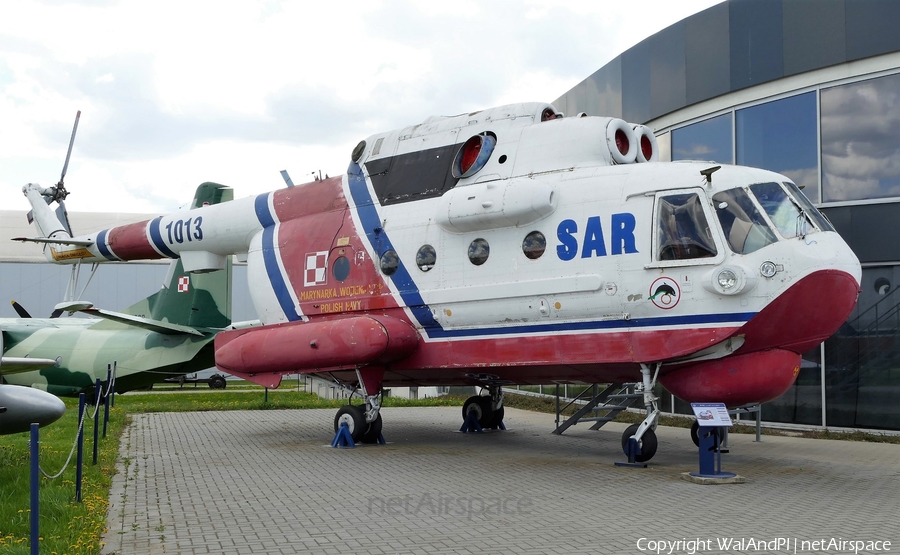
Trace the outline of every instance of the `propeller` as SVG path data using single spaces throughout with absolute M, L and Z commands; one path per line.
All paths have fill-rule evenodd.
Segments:
M 11 304 L 13 308 L 20 318 L 32 318 L 32 316 L 28 313 L 26 309 L 16 301 L 12 299 Z
M 30 314 L 21 304 L 12 299 L 11 304 L 13 308 L 20 318 L 33 318 Z M 58 318 L 63 314 L 64 310 L 60 309 L 55 309 L 51 314 L 50 318 Z

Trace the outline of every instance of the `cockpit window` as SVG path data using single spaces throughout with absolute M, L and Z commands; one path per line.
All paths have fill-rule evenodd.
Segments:
M 835 231 L 834 227 L 820 211 L 816 209 L 806 195 L 792 182 L 784 182 L 784 184 L 806 215 L 823 231 Z
M 713 196 L 714 206 L 730 248 L 737 254 L 748 254 L 777 241 L 777 237 L 744 189 L 737 188 L 720 192 Z
M 750 185 L 750 189 L 757 199 L 783 238 L 792 238 L 806 235 L 812 227 L 809 221 L 801 211 L 797 204 L 790 198 L 778 183 L 769 182 Z
M 699 196 L 693 193 L 660 196 L 658 211 L 658 241 L 657 260 L 680 260 L 715 257 L 717 252 Z

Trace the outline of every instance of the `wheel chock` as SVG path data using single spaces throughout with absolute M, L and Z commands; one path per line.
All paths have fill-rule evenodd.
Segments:
M 342 423 L 332 442 L 330 447 L 337 448 L 355 448 L 355 443 L 350 432 L 347 423 Z M 380 437 L 380 442 L 384 438 Z
M 636 461 L 636 456 L 641 454 L 640 444 L 632 436 L 629 440 L 625 448 L 625 452 L 628 457 L 628 462 L 614 462 L 615 466 L 631 467 L 636 468 L 647 468 L 648 464 Z
M 379 433 L 379 436 L 377 440 L 377 444 L 384 445 L 386 445 L 386 441 L 382 433 Z
M 465 421 L 463 425 L 459 431 L 463 433 L 473 432 L 482 433 L 483 431 L 482 426 L 479 424 L 477 416 L 474 411 L 470 411 L 467 416 Z

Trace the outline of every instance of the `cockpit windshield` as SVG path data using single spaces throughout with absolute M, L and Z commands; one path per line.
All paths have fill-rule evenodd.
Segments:
M 729 245 L 734 252 L 740 254 L 748 254 L 779 240 L 769 223 L 773 224 L 779 235 L 786 239 L 801 237 L 819 231 L 834 231 L 833 226 L 812 204 L 793 182 L 782 183 L 766 182 L 753 184 L 746 188 L 739 188 L 722 191 L 712 197 L 719 219 Z M 758 209 L 754 197 L 768 217 L 768 221 Z
M 713 196 L 713 200 L 719 220 L 730 248 L 737 254 L 749 254 L 777 241 L 777 237 L 767 223 L 746 191 L 740 188 L 720 192 Z
M 785 182 L 784 183 L 794 200 L 796 201 L 807 217 L 809 217 L 821 231 L 835 231 L 835 229 L 823 214 L 817 209 L 813 205 L 807 197 L 800 190 L 793 182 Z
M 779 184 L 773 182 L 750 185 L 750 189 L 764 209 L 782 237 L 789 238 L 806 235 L 812 226 L 807 218 L 796 204 Z
M 820 230 L 827 231 L 834 231 L 833 227 L 799 190 L 796 185 L 790 182 L 784 182 L 786 189 L 782 188 L 781 184 L 771 182 L 751 185 L 750 188 L 780 233 L 785 238 L 801 237 Z

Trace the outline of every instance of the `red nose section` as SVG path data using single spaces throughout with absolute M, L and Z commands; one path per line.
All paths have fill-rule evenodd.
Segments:
M 766 402 L 782 395 L 793 383 L 800 369 L 801 358 L 799 354 L 784 350 L 769 350 L 682 366 L 660 377 L 660 382 L 674 395 L 688 402 L 723 402 L 730 408 Z
M 738 353 L 777 348 L 803 353 L 813 348 L 835 333 L 850 315 L 857 301 L 860 286 L 852 275 L 838 270 L 822 270 L 806 276 L 769 304 L 736 333 L 745 335 L 745 342 Z

